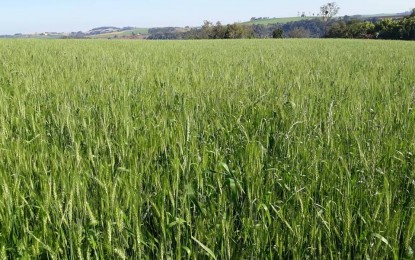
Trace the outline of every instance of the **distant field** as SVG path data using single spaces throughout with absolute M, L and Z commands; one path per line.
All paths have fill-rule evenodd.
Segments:
M 285 40 L 166 41 L 34 40 L 0 40 L 0 257 L 4 259 L 413 259 L 415 246 L 415 68 L 414 43 L 401 41 L 319 40 Z
M 56 34 L 52 35 L 33 35 L 29 36 L 15 35 L 11 35 L 4 38 L 5 39 L 19 39 L 23 38 L 32 39 L 59 39 L 65 36 L 63 35 L 65 34 Z
M 314 19 L 318 19 L 318 17 L 314 16 L 312 17 L 294 17 L 280 18 L 264 19 L 253 21 L 244 22 L 243 24 L 250 24 L 248 25 L 255 24 L 263 24 L 265 25 L 270 24 L 283 23 L 294 22 L 298 21 Z M 365 18 L 373 18 L 378 17 L 376 18 L 389 17 L 402 17 L 402 15 L 392 14 L 374 14 L 372 15 L 359 15 L 360 17 Z
M 263 19 L 254 21 L 244 22 L 244 24 L 262 24 L 266 25 L 269 24 L 284 23 L 293 22 L 297 21 L 313 19 L 318 18 L 316 17 L 288 17 L 286 18 L 281 18 Z
M 402 17 L 403 15 L 392 14 L 388 14 L 382 13 L 384 14 L 378 14 L 366 15 L 362 15 L 362 17 L 367 18 L 371 18 L 376 17 L 380 18 L 385 17 Z
M 138 34 L 148 34 L 148 28 L 138 28 L 133 30 L 129 30 L 118 32 L 101 34 L 92 36 L 89 37 L 94 38 L 108 38 L 116 36 L 129 36 L 133 34 L 133 33 Z

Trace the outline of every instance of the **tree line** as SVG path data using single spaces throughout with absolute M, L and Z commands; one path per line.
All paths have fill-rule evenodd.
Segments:
M 219 22 L 213 23 L 206 20 L 200 28 L 177 28 L 171 27 L 150 29 L 148 39 L 229 39 L 252 38 L 350 38 L 375 39 L 390 39 L 415 40 L 415 8 L 409 15 L 399 19 L 387 19 L 373 18 L 365 19 L 362 17 L 353 17 L 345 16 L 341 18 L 335 18 L 340 8 L 335 2 L 330 2 L 320 7 L 319 18 L 309 19 L 281 24 L 253 24 L 251 25 L 238 23 L 223 25 Z
M 219 22 L 213 23 L 209 21 L 205 21 L 201 27 L 197 28 L 191 28 L 187 29 L 170 27 L 160 28 L 153 28 L 149 30 L 149 35 L 148 39 L 225 39 L 256 38 L 318 38 L 324 36 L 324 23 L 319 19 L 311 19 L 281 24 L 268 24 L 270 25 L 256 24 L 250 25 L 238 23 L 223 25 Z
M 332 22 L 325 36 L 328 38 L 352 38 L 375 39 L 385 39 L 408 40 L 415 40 L 415 8 L 410 15 L 398 20 L 394 20 L 390 18 L 376 21 L 365 20 L 367 21 L 357 20 L 340 19 Z

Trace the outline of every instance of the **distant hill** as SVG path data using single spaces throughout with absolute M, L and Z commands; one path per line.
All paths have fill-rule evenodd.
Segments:
M 69 38 L 85 38 L 106 39 L 115 38 L 138 39 L 148 38 L 149 33 L 149 28 L 123 27 L 103 26 L 94 28 L 86 32 L 79 31 L 79 32 L 64 33 L 52 32 L 35 33 L 31 34 L 22 34 L 18 33 L 13 35 L 0 35 L 0 38 L 37 38 L 46 39 Z M 318 16 L 308 16 L 304 17 L 282 17 L 278 18 L 260 17 L 253 17 L 250 21 L 242 22 L 242 24 L 251 25 L 261 25 L 282 24 L 286 24 L 288 23 L 314 19 L 318 19 Z M 403 13 L 387 14 L 359 15 L 354 15 L 346 16 L 352 19 L 379 19 L 386 18 L 399 19 L 410 14 L 410 12 L 401 12 Z M 180 28 L 176 28 L 177 31 L 180 31 Z
M 315 18 L 319 18 L 317 17 L 285 17 L 281 18 L 253 18 L 249 21 L 243 22 L 243 24 L 252 25 L 257 24 L 261 24 L 265 25 L 270 24 L 275 24 L 279 23 L 283 24 L 286 23 L 299 21 L 304 20 L 309 20 Z
M 94 28 L 86 32 L 81 31 L 68 33 L 46 32 L 41 33 L 25 34 L 18 33 L 13 35 L 0 35 L 0 38 L 31 38 L 48 39 L 71 38 L 118 38 L 133 38 L 140 39 L 144 38 L 148 33 L 148 28 L 122 27 L 123 28 L 109 26 L 100 27 Z
M 263 17 L 256 18 L 252 17 L 250 21 L 242 22 L 242 24 L 251 25 L 256 25 L 260 24 L 264 25 L 275 24 L 283 24 L 292 22 L 296 22 L 304 20 L 316 19 L 320 18 L 317 16 L 308 16 L 304 17 L 293 17 L 271 18 L 267 18 L 269 17 L 261 18 Z M 391 13 L 387 14 L 387 13 L 380 14 L 358 15 L 351 15 L 347 17 L 349 17 L 355 19 L 360 19 L 381 18 L 397 18 L 395 19 L 401 18 L 410 14 L 410 12 L 404 12 L 402 13 Z
M 17 33 L 13 35 L 0 35 L 0 38 L 9 38 L 16 39 L 21 38 L 40 39 L 59 39 L 69 35 L 70 34 L 65 33 L 51 32 L 46 32 L 42 33 L 38 33 L 28 34 Z
M 148 28 L 130 28 L 127 30 L 121 30 L 96 34 L 89 36 L 92 38 L 110 38 L 125 37 L 139 35 L 144 35 L 148 34 Z
M 390 14 L 384 13 L 380 14 L 364 15 L 356 15 L 354 16 L 359 16 L 365 18 L 385 18 L 394 17 L 398 18 L 410 15 L 410 12 L 404 12 L 402 13 L 388 13 Z

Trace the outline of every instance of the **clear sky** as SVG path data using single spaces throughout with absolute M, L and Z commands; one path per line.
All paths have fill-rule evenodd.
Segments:
M 0 5 L 0 34 L 28 33 L 52 31 L 62 32 L 85 31 L 97 26 L 125 26 L 146 27 L 169 26 L 194 26 L 201 25 L 205 19 L 214 22 L 230 23 L 248 20 L 252 17 L 295 17 L 299 11 L 308 13 L 317 13 L 320 6 L 333 0 L 326 1 L 316 0 L 292 0 L 288 1 L 266 0 L 134 0 L 13 0 L 1 0 Z M 415 0 L 336 0 L 341 9 L 339 15 L 393 13 L 407 11 L 415 7 Z

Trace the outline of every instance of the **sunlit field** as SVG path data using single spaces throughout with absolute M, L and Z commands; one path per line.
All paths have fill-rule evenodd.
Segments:
M 415 43 L 399 41 L 309 40 L 139 41 L 69 40 L 0 40 L 0 259 L 84 259 L 363 259 L 413 259 L 415 254 Z

